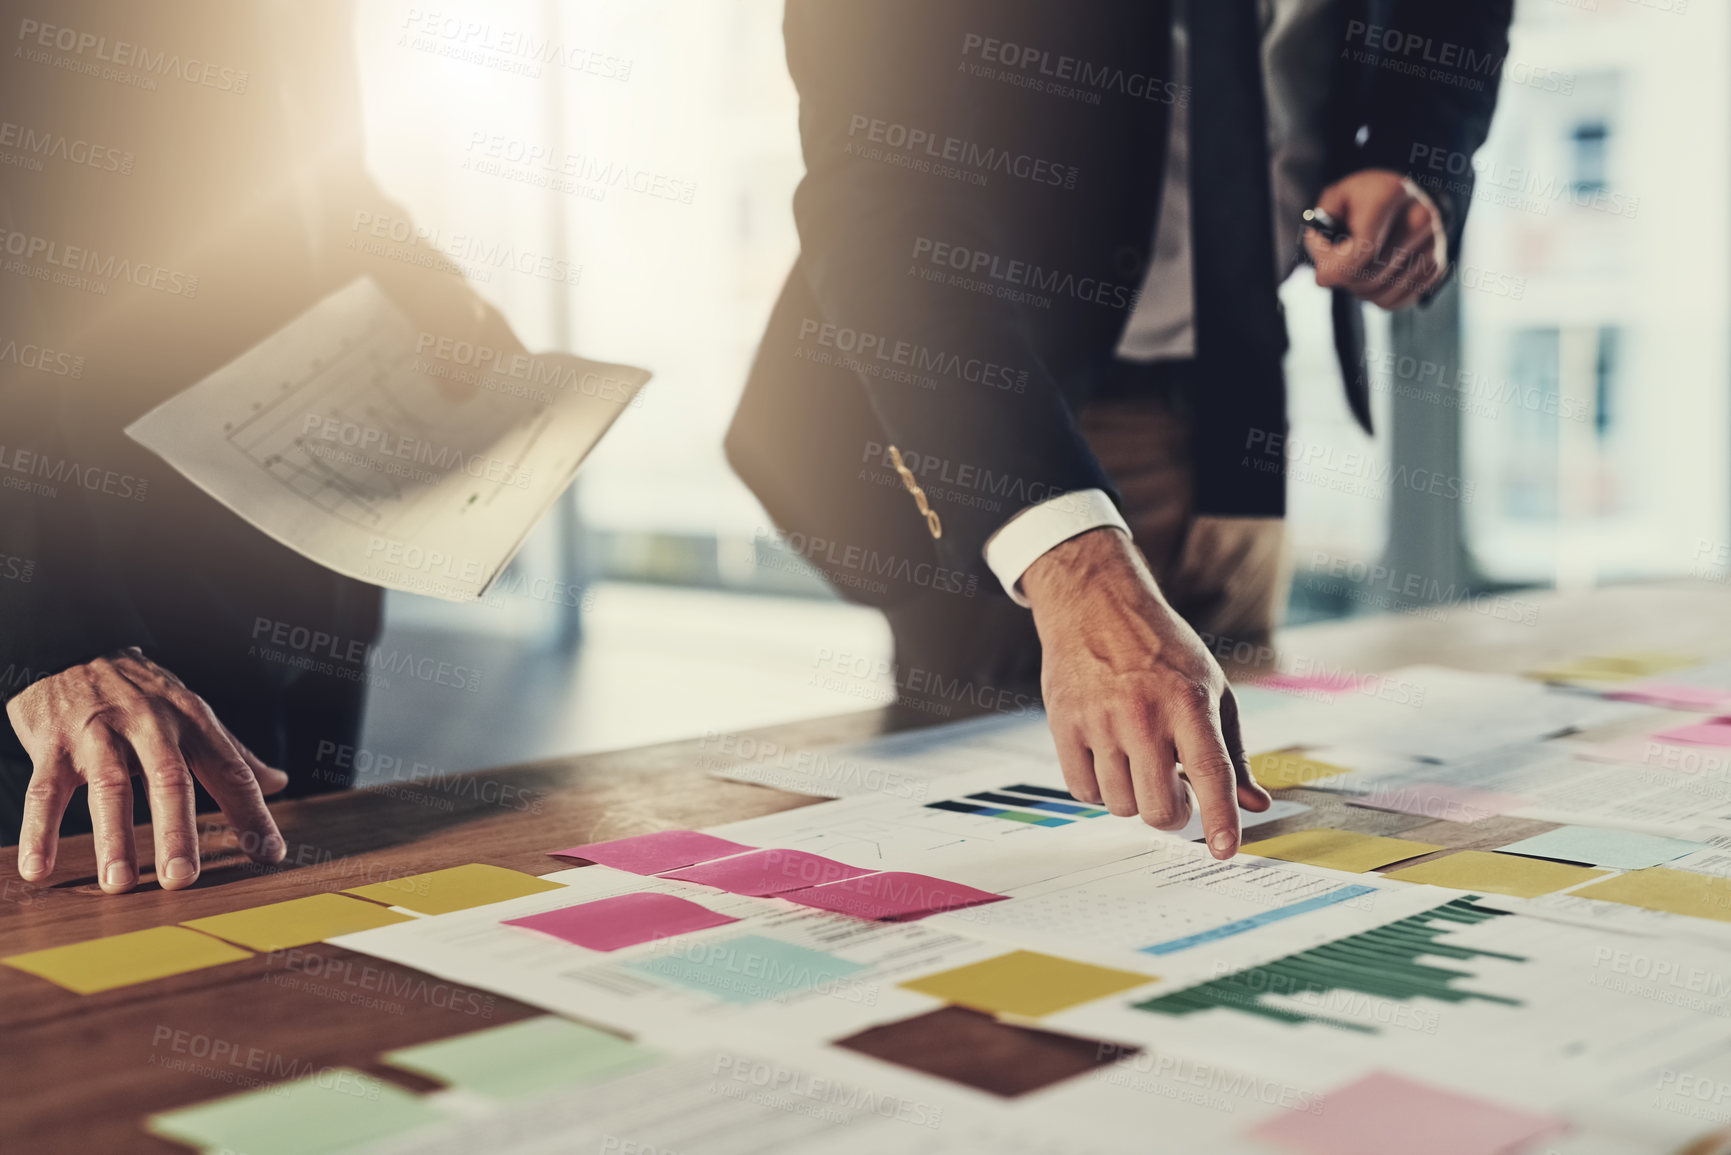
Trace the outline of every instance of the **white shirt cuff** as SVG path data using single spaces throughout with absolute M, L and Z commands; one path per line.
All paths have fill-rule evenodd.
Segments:
M 1020 582 L 1027 569 L 1046 552 L 1069 539 L 1098 528 L 1116 528 L 1130 534 L 1129 527 L 1108 495 L 1098 488 L 1063 494 L 1022 510 L 996 531 L 987 541 L 983 549 L 984 560 L 1012 600 L 1025 608 L 1030 604 L 1020 589 Z

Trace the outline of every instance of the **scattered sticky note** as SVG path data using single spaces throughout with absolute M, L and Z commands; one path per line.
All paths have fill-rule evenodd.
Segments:
M 404 1134 L 448 1118 L 405 1090 L 349 1068 L 326 1068 L 315 1075 L 151 1116 L 144 1123 L 149 1133 L 203 1150 L 237 1152 L 246 1155 L 303 1155 L 307 1152 L 341 1150 Z
M 1709 721 L 1685 725 L 1658 732 L 1653 735 L 1654 741 L 1720 747 L 1731 746 L 1731 720 L 1716 718 Z
M 657 832 L 609 841 L 586 844 L 549 852 L 556 856 L 581 858 L 617 869 L 644 875 L 654 874 L 749 851 L 756 848 L 700 832 L 683 830 Z
M 642 943 L 739 921 L 680 897 L 656 893 L 630 893 L 505 921 L 505 925 L 519 926 L 546 933 L 591 950 L 612 951 Z
M 1680 683 L 1647 682 L 1608 693 L 1605 697 L 1672 709 L 1711 712 L 1731 704 L 1731 690 Z
M 1256 781 L 1269 790 L 1276 790 L 1307 786 L 1318 781 L 1350 773 L 1350 769 L 1325 762 L 1308 758 L 1297 752 L 1288 750 L 1253 755 L 1249 759 L 1250 768 Z
M 511 869 L 485 864 L 469 864 L 346 889 L 345 893 L 426 914 L 442 914 L 558 889 L 564 885 Z
M 1605 875 L 1607 871 L 1498 853 L 1467 850 L 1387 873 L 1388 877 L 1410 882 L 1529 898 L 1569 888 Z
M 1731 921 L 1731 879 L 1662 867 L 1653 867 L 1616 876 L 1583 888 L 1575 893 L 1582 897 L 1720 921 Z
M 303 897 L 219 915 L 187 920 L 182 925 L 258 951 L 275 951 L 318 942 L 334 936 L 410 920 L 408 916 L 345 894 L 327 893 Z
M 755 896 L 769 896 L 871 873 L 867 870 L 803 851 L 779 849 L 766 849 L 666 873 L 664 877 L 712 886 L 732 893 Z
M 1027 1017 L 1039 1017 L 1157 981 L 1157 976 L 1096 965 L 1032 951 L 1020 950 L 898 984 L 904 988 L 976 1010 Z
M 1470 788 L 1439 782 L 1402 780 L 1395 786 L 1377 786 L 1365 794 L 1351 797 L 1349 801 L 1355 805 L 1462 823 L 1472 823 L 1495 815 L 1508 813 L 1531 803 L 1528 797 Z
M 1273 673 L 1259 678 L 1246 684 L 1251 686 L 1295 694 L 1314 694 L 1334 695 L 1356 688 L 1360 680 L 1354 676 L 1343 674 L 1307 674 Z
M 1498 848 L 1501 852 L 1569 861 L 1620 870 L 1636 870 L 1665 863 L 1702 849 L 1705 844 L 1624 830 L 1582 826 L 1565 826 Z
M 1313 828 L 1279 835 L 1265 840 L 1243 844 L 1241 850 L 1248 854 L 1359 873 L 1443 849 L 1439 845 L 1328 828 Z
M 253 957 L 250 952 L 181 926 L 163 926 L 0 958 L 0 963 L 42 977 L 78 994 L 90 994 Z
M 1252 1128 L 1250 1135 L 1288 1151 L 1312 1155 L 1482 1155 L 1509 1155 L 1534 1139 L 1564 1129 L 1563 1121 L 1411 1081 L 1379 1070 L 1328 1094 L 1316 1110 L 1284 1110 Z
M 1697 656 L 1665 652 L 1648 652 L 1586 657 L 1527 672 L 1528 677 L 1549 682 L 1586 682 L 1623 683 L 1698 664 L 1700 660 Z
M 628 962 L 626 967 L 735 1004 L 751 1004 L 816 987 L 836 988 L 841 981 L 867 967 L 830 954 L 759 935 L 748 935 L 720 943 L 706 942 L 691 950 L 674 943 L 653 958 Z
M 600 1030 L 554 1016 L 543 1016 L 385 1053 L 382 1058 L 391 1065 L 497 1099 L 514 1099 L 587 1084 L 652 1065 L 661 1059 L 660 1053 Z
M 883 871 L 822 886 L 783 893 L 780 897 L 802 905 L 867 919 L 884 920 L 912 920 L 936 913 L 1002 900 L 1004 896 L 921 874 Z

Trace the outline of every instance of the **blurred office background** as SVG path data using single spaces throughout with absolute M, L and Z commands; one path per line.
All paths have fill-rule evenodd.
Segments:
M 479 290 L 507 314 L 528 346 L 647 365 L 656 375 L 522 553 L 503 593 L 471 606 L 391 593 L 385 645 L 461 656 L 484 672 L 477 692 L 402 683 L 372 697 L 365 742 L 373 753 L 448 770 L 685 737 L 889 702 L 889 633 L 875 613 L 844 604 L 775 541 L 770 522 L 724 461 L 720 443 L 770 306 L 797 248 L 789 200 L 801 172 L 794 92 L 782 59 L 780 0 L 571 0 L 443 4 L 437 14 L 391 0 L 362 0 L 356 31 L 371 168 L 438 246 L 461 254 Z M 1330 344 L 1326 298 L 1302 272 L 1287 283 L 1294 449 L 1312 463 L 1290 485 L 1290 537 L 1296 568 L 1291 621 L 1406 610 L 1492 592 L 1693 574 L 1721 578 L 1731 523 L 1726 317 L 1731 311 L 1730 8 L 1700 0 L 1520 0 L 1495 131 L 1482 155 L 1460 283 L 1420 316 L 1371 316 L 1370 378 L 1380 436 L 1365 438 L 1346 413 Z M 535 275 L 541 256 L 581 263 L 575 286 Z M 558 46 L 563 63 L 524 57 L 539 43 Z

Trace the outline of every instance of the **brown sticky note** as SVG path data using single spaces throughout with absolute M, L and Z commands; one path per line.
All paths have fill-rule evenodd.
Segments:
M 1284 750 L 1253 755 L 1249 759 L 1249 766 L 1256 781 L 1270 791 L 1308 786 L 1318 781 L 1354 772 L 1348 768 L 1306 757 L 1298 751 Z
M 1413 858 L 1442 849 L 1439 845 L 1328 828 L 1311 828 L 1245 844 L 1240 848 L 1247 854 L 1315 865 L 1349 872 L 1362 873 L 1391 863 Z
M 1387 877 L 1413 882 L 1527 898 L 1563 890 L 1608 875 L 1607 871 L 1499 853 L 1467 850 L 1388 873 Z
M 1576 892 L 1579 896 L 1677 914 L 1731 922 L 1731 879 L 1660 867 L 1653 867 L 1629 872 L 1594 884 Z
M 1033 1092 L 1136 1053 L 1140 1049 L 998 1022 L 988 1014 L 952 1005 L 920 1016 L 876 1026 L 835 1042 L 836 1046 L 1004 1098 Z

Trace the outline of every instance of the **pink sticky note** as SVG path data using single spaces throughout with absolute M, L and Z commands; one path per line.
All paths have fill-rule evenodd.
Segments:
M 618 869 L 645 875 L 654 874 L 756 849 L 736 842 L 695 831 L 676 830 L 656 832 L 615 840 L 581 845 L 548 853 L 556 856 L 582 858 Z
M 1710 721 L 1677 727 L 1653 734 L 1656 741 L 1720 747 L 1731 746 L 1731 721 L 1716 718 Z
M 1369 793 L 1348 799 L 1355 805 L 1465 823 L 1473 822 L 1517 809 L 1532 802 L 1528 797 L 1462 787 L 1446 783 L 1425 781 L 1407 781 L 1395 786 L 1376 787 Z
M 633 893 L 579 904 L 506 921 L 505 925 L 519 926 L 543 932 L 594 951 L 609 951 L 738 921 L 677 896 L 654 893 Z
M 785 893 L 781 897 L 799 904 L 862 918 L 878 920 L 912 920 L 943 911 L 1003 900 L 1004 896 L 920 874 L 884 871 L 812 888 Z
M 1254 680 L 1248 684 L 1267 689 L 1298 694 L 1338 694 L 1355 688 L 1359 684 L 1356 677 L 1343 674 L 1300 674 L 1274 673 Z
M 1604 695 L 1610 698 L 1680 710 L 1712 711 L 1731 704 L 1731 691 L 1679 683 L 1654 682 L 1621 689 Z
M 755 852 L 666 873 L 664 877 L 707 885 L 741 895 L 766 896 L 868 874 L 867 870 L 803 851 L 780 849 L 762 849 Z
M 1385 1072 L 1376 1072 L 1327 1095 L 1318 1111 L 1287 1110 L 1260 1123 L 1250 1131 L 1250 1136 L 1305 1155 L 1471 1155 L 1507 1155 L 1521 1145 L 1566 1128 L 1564 1121 L 1420 1084 Z

